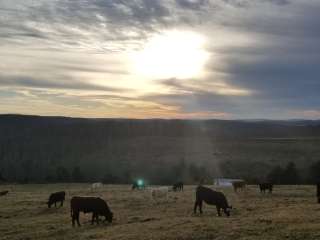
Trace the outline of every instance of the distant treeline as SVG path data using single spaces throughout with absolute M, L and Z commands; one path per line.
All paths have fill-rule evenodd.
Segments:
M 292 169 L 296 172 L 295 178 L 297 183 L 315 181 L 316 174 L 312 172 L 320 159 L 320 121 L 235 121 L 213 120 L 200 121 L 184 120 L 170 120 L 88 119 L 56 117 L 46 117 L 15 115 L 0 115 L 0 181 L 6 180 L 12 182 L 75 182 L 102 181 L 106 183 L 128 183 L 137 178 L 143 178 L 148 182 L 154 184 L 170 184 L 178 179 L 186 182 L 195 183 L 203 179 L 210 181 L 216 177 L 223 177 L 244 178 L 251 182 L 269 179 L 279 183 L 295 182 L 284 176 L 294 176 Z

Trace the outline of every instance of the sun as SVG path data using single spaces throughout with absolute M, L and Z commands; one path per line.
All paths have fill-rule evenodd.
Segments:
M 201 75 L 205 64 L 208 58 L 208 54 L 205 50 L 205 38 L 198 33 L 186 31 L 169 31 L 154 36 L 146 43 L 144 48 L 133 55 L 133 68 L 135 73 L 152 78 L 192 78 Z

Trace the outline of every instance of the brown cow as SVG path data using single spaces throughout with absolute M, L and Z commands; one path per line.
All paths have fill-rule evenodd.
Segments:
M 81 226 L 79 220 L 79 216 L 80 212 L 82 212 L 87 213 L 92 212 L 92 219 L 91 224 L 94 224 L 95 219 L 98 225 L 99 223 L 99 215 L 105 216 L 105 221 L 112 222 L 113 217 L 113 213 L 110 210 L 106 202 L 102 199 L 98 197 L 79 197 L 77 196 L 72 198 L 70 203 L 71 209 L 72 225 L 74 226 L 75 225 L 75 221 L 77 221 L 78 226 Z
M 200 186 L 198 186 L 196 190 L 196 201 L 194 205 L 194 212 L 195 214 L 198 206 L 201 214 L 202 214 L 202 203 L 203 201 L 208 204 L 211 205 L 215 205 L 217 210 L 218 216 L 221 216 L 220 209 L 223 209 L 224 213 L 228 216 L 230 216 L 230 210 L 228 209 L 232 209 L 232 206 L 229 206 L 227 200 L 225 196 L 222 192 L 213 191 L 212 189 L 206 187 Z
M 245 189 L 246 185 L 245 181 L 241 180 L 235 180 L 237 181 L 233 181 L 232 184 L 235 192 L 237 192 L 238 189 L 243 190 Z
M 265 193 L 266 189 L 267 191 L 268 189 L 269 193 L 272 193 L 273 189 L 273 185 L 274 184 L 270 183 L 264 182 L 266 183 L 259 183 L 260 192 L 263 193 Z
M 63 205 L 63 203 L 65 199 L 65 192 L 63 191 L 59 192 L 52 193 L 49 197 L 49 199 L 47 203 L 48 204 L 48 208 L 51 208 L 51 205 L 54 204 L 56 208 L 56 203 L 59 202 L 60 202 L 60 207 L 64 206 Z

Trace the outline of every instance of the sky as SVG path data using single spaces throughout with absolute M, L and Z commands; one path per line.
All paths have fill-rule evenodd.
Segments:
M 163 118 L 202 119 L 320 119 L 320 13 L 320 0 L 129 0 L 0 0 L 0 113 L 9 113 L 99 118 Z

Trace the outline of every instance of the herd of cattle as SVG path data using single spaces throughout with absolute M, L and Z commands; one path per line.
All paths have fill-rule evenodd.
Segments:
M 71 211 L 72 225 L 75 226 L 75 221 L 79 227 L 80 225 L 79 218 L 80 212 L 88 213 L 92 213 L 91 225 L 95 222 L 99 225 L 99 216 L 105 216 L 105 221 L 112 222 L 113 215 L 107 203 L 102 198 L 96 197 L 82 197 L 76 196 L 71 198 L 70 205 Z M 207 187 L 200 185 L 196 189 L 196 200 L 194 206 L 194 212 L 195 214 L 198 207 L 201 214 L 202 214 L 202 203 L 204 202 L 210 205 L 215 205 L 219 216 L 221 216 L 221 209 L 228 216 L 230 216 L 230 210 L 232 207 L 228 202 L 225 196 L 222 192 L 215 191 Z M 169 187 L 147 187 L 151 194 L 151 198 L 155 199 L 160 196 L 163 197 L 168 198 Z M 65 192 L 63 191 L 51 194 L 47 203 L 49 208 L 54 204 L 60 203 L 62 207 L 65 200 Z M 259 184 L 261 193 L 263 193 L 267 190 L 272 194 L 273 184 L 269 183 L 263 183 Z M 239 189 L 243 190 L 246 185 L 244 181 L 234 181 L 233 185 L 234 190 L 236 193 Z M 178 182 L 172 185 L 172 191 L 183 191 L 184 186 L 183 182 Z M 132 186 L 132 190 L 145 190 L 146 188 L 145 184 L 137 184 L 135 181 Z M 102 183 L 92 183 L 91 190 L 103 187 Z
M 92 213 L 91 225 L 95 222 L 99 225 L 99 216 L 104 216 L 106 221 L 111 223 L 113 219 L 113 215 L 107 203 L 101 197 L 89 197 L 75 196 L 71 198 L 70 203 L 72 226 L 75 226 L 75 221 L 79 227 L 80 225 L 79 218 L 80 212 L 87 213 Z M 210 205 L 215 205 L 217 210 L 218 216 L 221 216 L 221 209 L 228 216 L 230 216 L 230 210 L 232 207 L 228 202 L 225 196 L 222 192 L 215 191 L 207 187 L 205 187 L 200 184 L 196 189 L 196 199 L 194 205 L 194 213 L 196 213 L 198 207 L 201 215 L 202 211 L 202 203 L 204 202 Z M 65 200 L 66 193 L 63 191 L 53 193 L 50 195 L 47 203 L 49 209 L 53 204 L 56 208 L 58 203 L 62 207 Z M 150 191 L 152 200 L 160 196 L 168 198 L 169 187 L 148 187 L 147 189 Z M 273 184 L 269 183 L 260 183 L 259 186 L 261 194 L 267 191 L 272 194 Z M 235 192 L 244 190 L 246 186 L 245 181 L 234 181 L 232 184 Z M 183 182 L 178 182 L 172 185 L 172 191 L 183 191 Z M 132 190 L 145 190 L 146 186 L 143 184 L 137 184 L 135 181 L 132 186 Z M 92 183 L 91 190 L 103 187 L 103 183 Z M 0 191 L 0 196 L 6 195 L 9 191 Z M 317 190 L 320 190 L 319 185 Z

